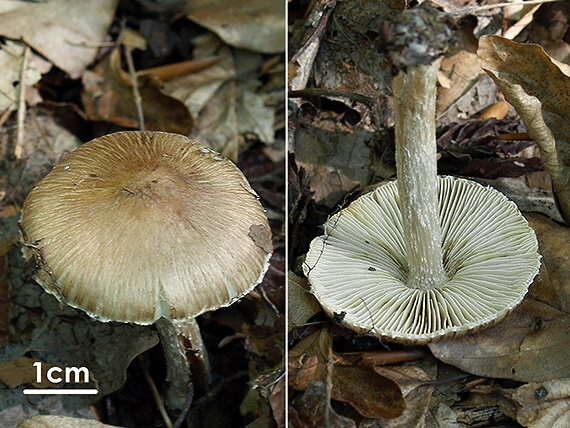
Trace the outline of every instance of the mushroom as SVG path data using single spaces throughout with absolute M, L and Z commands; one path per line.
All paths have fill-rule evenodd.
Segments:
M 131 131 L 107 135 L 88 142 L 69 154 L 30 192 L 24 203 L 20 225 L 23 237 L 25 258 L 34 258 L 37 268 L 34 278 L 48 292 L 60 300 L 100 321 L 114 321 L 156 326 L 165 352 L 167 367 L 166 404 L 175 409 L 181 409 L 186 401 L 190 381 L 198 390 L 206 388 L 209 380 L 208 359 L 196 320 L 198 315 L 232 304 L 260 283 L 267 269 L 272 251 L 271 232 L 264 210 L 246 178 L 233 163 L 215 152 L 181 135 L 159 132 L 139 132 Z
M 420 8 L 404 12 L 393 27 L 396 52 L 391 57 L 398 71 L 393 83 L 397 180 L 364 195 L 329 219 L 324 226 L 324 235 L 313 239 L 303 266 L 315 296 L 329 315 L 343 313 L 343 324 L 356 330 L 399 342 L 422 344 L 445 337 L 474 331 L 499 321 L 521 301 L 541 265 L 536 236 L 514 203 L 495 190 L 464 179 L 437 176 L 435 110 L 437 71 L 445 48 L 431 45 L 444 39 L 431 33 L 443 23 L 435 11 Z

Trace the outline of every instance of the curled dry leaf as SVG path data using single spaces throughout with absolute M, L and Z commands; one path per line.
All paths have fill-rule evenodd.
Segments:
M 416 428 L 422 428 L 426 426 L 426 418 L 429 412 L 430 404 L 435 387 L 435 383 L 430 378 L 424 370 L 416 366 L 381 366 L 374 368 L 375 372 L 392 380 L 397 383 L 405 397 L 407 406 L 403 412 L 397 417 L 393 419 L 382 418 L 375 421 L 368 421 L 362 425 L 368 427 L 397 428 L 399 427 Z
M 333 370 L 332 393 L 332 398 L 337 400 L 349 403 L 363 416 L 369 418 L 394 418 L 400 416 L 406 407 L 406 403 L 404 399 L 397 383 L 377 373 L 373 367 L 364 365 L 345 366 L 339 365 L 335 365 Z
M 506 99 L 514 106 L 526 125 L 528 134 L 536 141 L 540 148 L 542 161 L 551 178 L 562 216 L 566 223 L 570 224 L 570 101 L 567 90 L 570 85 L 570 67 L 559 63 L 549 57 L 539 45 L 517 43 L 498 36 L 482 36 L 479 42 L 478 54 L 481 67 L 491 76 L 503 93 Z

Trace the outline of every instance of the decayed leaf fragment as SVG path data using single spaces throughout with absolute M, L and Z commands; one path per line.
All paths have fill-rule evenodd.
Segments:
M 513 391 L 507 391 L 508 396 L 519 406 L 516 417 L 518 422 L 527 427 L 537 428 L 564 427 L 570 426 L 570 379 L 563 379 L 542 383 L 530 383 L 522 386 Z
M 516 109 L 525 123 L 528 134 L 536 141 L 540 148 L 542 161 L 552 180 L 553 188 L 559 204 L 559 208 L 566 223 L 570 224 L 570 101 L 567 88 L 570 87 L 570 67 L 557 62 L 548 56 L 539 45 L 517 43 L 498 36 L 481 36 L 479 43 L 478 55 L 481 67 L 492 77 L 507 99 Z
M 2 112 L 8 109 L 15 110 L 18 108 L 18 99 L 22 77 L 25 83 L 26 99 L 28 105 L 32 105 L 42 100 L 39 93 L 34 86 L 41 78 L 43 74 L 48 72 L 52 65 L 36 54 L 31 53 L 25 62 L 24 60 L 26 53 L 26 45 L 20 42 L 7 40 L 0 45 L 0 68 L 2 72 L 0 76 L 0 111 Z M 24 65 L 25 70 L 21 69 Z
M 534 382 L 523 385 L 517 388 L 501 388 L 498 384 L 477 386 L 471 390 L 468 401 L 472 404 L 476 404 L 487 406 L 498 406 L 501 412 L 508 417 L 515 420 L 524 427 L 531 428 L 565 428 L 570 426 L 570 378 L 565 378 L 542 382 Z

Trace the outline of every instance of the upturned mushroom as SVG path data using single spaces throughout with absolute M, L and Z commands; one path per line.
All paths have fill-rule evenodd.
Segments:
M 499 321 L 520 303 L 541 264 L 536 236 L 513 202 L 495 190 L 465 179 L 437 176 L 435 118 L 436 80 L 441 56 L 445 51 L 445 25 L 433 10 L 418 9 L 404 12 L 392 28 L 392 61 L 397 71 L 393 84 L 397 180 L 361 197 L 328 220 L 324 226 L 324 235 L 313 239 L 303 267 L 315 295 L 328 314 L 344 313 L 343 322 L 348 327 L 394 341 L 420 344 L 450 336 L 474 331 Z M 439 28 L 443 29 L 439 34 L 432 33 Z
M 34 259 L 37 266 L 35 280 L 49 293 L 72 307 L 80 309 L 97 320 L 156 325 L 165 353 L 167 366 L 166 403 L 174 409 L 181 409 L 187 397 L 189 381 L 199 390 L 206 388 L 209 380 L 207 355 L 196 320 L 199 315 L 233 303 L 260 283 L 267 269 L 272 251 L 271 231 L 262 205 L 245 177 L 234 164 L 217 153 L 181 135 L 159 132 L 133 132 L 106 135 L 83 145 L 64 158 L 30 193 L 24 203 L 20 225 L 23 236 L 25 257 Z

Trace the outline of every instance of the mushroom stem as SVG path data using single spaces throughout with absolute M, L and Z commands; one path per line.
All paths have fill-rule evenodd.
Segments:
M 165 355 L 167 372 L 166 379 L 166 386 L 164 394 L 167 406 L 173 409 L 179 410 L 183 408 L 188 396 L 189 385 L 191 381 L 198 394 L 204 393 L 209 383 L 210 371 L 207 353 L 196 319 L 180 320 L 173 321 L 161 317 L 155 324 L 159 333 Z
M 442 242 L 440 226 L 438 197 L 437 156 L 435 121 L 436 88 L 437 72 L 442 59 L 438 59 L 427 65 L 414 65 L 396 75 L 393 80 L 395 136 L 396 148 L 397 183 L 400 200 L 409 266 L 408 287 L 427 290 L 440 286 L 446 282 L 447 278 L 443 265 Z

